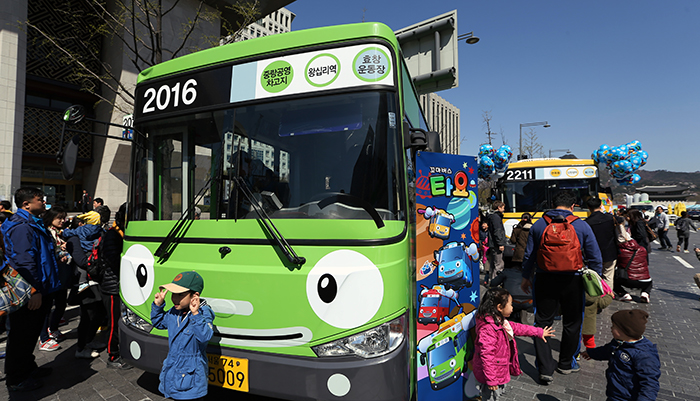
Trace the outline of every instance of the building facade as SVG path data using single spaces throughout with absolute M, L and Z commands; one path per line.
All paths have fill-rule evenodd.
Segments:
M 252 39 L 258 37 L 267 36 L 275 34 L 290 32 L 292 29 L 292 23 L 296 15 L 285 8 L 281 8 L 249 25 L 236 37 L 235 41 L 240 41 Z
M 432 131 L 437 131 L 440 135 L 440 140 L 443 152 L 456 155 L 460 154 L 460 110 L 443 98 L 434 93 L 420 95 L 420 103 L 425 115 L 425 119 Z
M 128 91 L 133 92 L 139 71 L 128 55 L 129 51 L 119 39 L 95 36 L 90 23 L 69 23 L 54 1 L 46 0 L 0 1 L 0 83 L 0 152 L 0 200 L 11 200 L 16 189 L 24 185 L 37 187 L 47 193 L 47 204 L 64 206 L 71 210 L 78 210 L 82 189 L 87 190 L 92 197 L 101 197 L 113 209 L 126 201 L 130 167 L 131 143 L 80 134 L 77 168 L 72 180 L 65 180 L 56 160 L 64 110 L 75 103 L 85 107 L 87 118 L 121 125 L 131 107 L 105 88 L 98 79 L 77 75 L 71 64 L 34 29 L 27 25 L 26 21 L 55 37 L 80 37 L 85 43 L 73 43 L 69 40 L 63 44 L 88 60 L 96 53 L 99 57 L 91 61 L 90 70 L 101 72 L 102 62 L 108 63 L 115 78 Z M 171 57 L 166 50 L 180 47 L 182 26 L 192 19 L 200 5 L 198 0 L 183 0 L 163 18 L 163 62 Z M 270 33 L 292 28 L 293 13 L 288 11 L 270 14 L 294 0 L 260 0 L 259 13 L 268 16 L 260 20 Z M 222 20 L 212 19 L 198 23 L 178 56 L 212 46 L 210 38 L 222 36 Z M 72 128 L 120 137 L 122 128 L 86 121 Z M 87 2 L 68 0 L 59 4 L 71 6 L 77 15 L 88 15 Z M 97 89 L 102 98 L 81 90 L 86 81 Z M 213 15 L 217 1 L 205 1 L 204 11 Z M 107 7 L 116 7 L 117 1 L 107 1 Z M 116 104 L 128 112 L 120 111 L 110 103 Z M 230 5 L 240 0 L 224 0 Z

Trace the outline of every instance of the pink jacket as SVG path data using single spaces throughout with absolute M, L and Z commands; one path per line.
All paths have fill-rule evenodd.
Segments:
M 509 382 L 511 376 L 518 376 L 522 373 L 519 362 L 516 341 L 509 341 L 503 326 L 495 324 L 492 317 L 476 317 L 476 332 L 475 351 L 472 363 L 474 375 L 478 382 L 492 386 L 502 385 Z M 515 336 L 522 336 L 541 337 L 543 333 L 543 328 L 516 323 L 511 321 L 510 323 Z

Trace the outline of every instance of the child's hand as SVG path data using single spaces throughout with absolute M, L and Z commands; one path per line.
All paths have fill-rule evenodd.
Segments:
M 200 300 L 199 295 L 200 294 L 196 293 L 192 295 L 190 303 L 190 311 L 191 311 L 193 315 L 197 315 L 200 304 Z
M 157 306 L 161 306 L 164 304 L 165 300 L 165 295 L 166 295 L 168 291 L 167 289 L 163 289 L 163 291 L 160 291 L 155 294 L 155 298 L 154 302 Z
M 580 353 L 580 356 L 585 359 L 588 360 L 592 359 L 591 358 L 587 352 L 588 351 L 584 351 Z
M 554 333 L 555 331 L 553 327 L 545 327 L 543 330 L 542 338 L 546 343 L 547 341 L 545 337 L 554 337 L 555 335 Z

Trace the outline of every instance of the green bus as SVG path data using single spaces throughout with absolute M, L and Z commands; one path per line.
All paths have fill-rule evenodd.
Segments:
M 261 395 L 289 399 L 408 400 L 416 389 L 416 333 L 415 209 L 410 175 L 416 146 L 432 143 L 435 134 L 428 132 L 399 44 L 391 29 L 378 22 L 297 31 L 231 44 L 190 54 L 149 68 L 138 76 L 128 215 L 120 273 L 123 314 L 119 329 L 122 358 L 144 370 L 158 372 L 168 349 L 167 333 L 150 326 L 150 311 L 156 290 L 184 270 L 197 270 L 206 282 L 202 296 L 215 312 L 215 334 L 208 347 L 210 384 Z

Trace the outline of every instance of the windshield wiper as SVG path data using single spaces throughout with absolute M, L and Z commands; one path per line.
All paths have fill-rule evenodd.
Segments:
M 202 198 L 207 189 L 211 186 L 213 176 L 210 176 L 205 184 L 190 202 L 188 207 L 175 224 L 166 237 L 156 250 L 154 256 L 159 258 L 158 263 L 162 264 L 165 263 L 172 254 L 180 241 L 184 236 L 194 220 L 194 209 L 196 205 Z M 218 171 L 216 175 L 218 178 Z
M 237 176 L 233 178 L 236 184 L 237 188 L 241 191 L 258 215 L 262 223 L 278 245 L 281 250 L 289 260 L 293 264 L 301 266 L 306 262 L 306 259 L 297 255 L 287 241 L 277 229 L 265 211 L 255 198 L 247 183 L 244 178 Z

